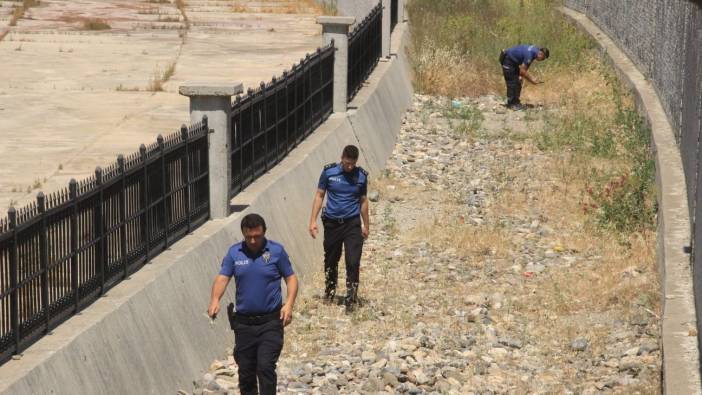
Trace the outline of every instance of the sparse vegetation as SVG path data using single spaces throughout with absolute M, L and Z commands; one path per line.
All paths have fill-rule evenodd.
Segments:
M 313 0 L 302 0 L 298 1 L 290 1 L 282 5 L 279 3 L 275 6 L 256 5 L 254 6 L 247 4 L 243 1 L 235 4 L 231 9 L 231 12 L 238 13 L 267 13 L 288 14 L 311 13 L 319 15 L 337 15 L 337 8 L 336 1 L 321 4 Z M 267 4 L 264 0 L 261 4 Z
M 412 62 L 415 73 L 415 86 L 419 92 L 452 97 L 471 96 L 503 92 L 504 86 L 497 58 L 501 50 L 517 43 L 531 42 L 549 47 L 552 54 L 551 58 L 537 67 L 535 72 L 548 75 L 549 89 L 556 93 L 572 84 L 572 74 L 581 70 L 581 62 L 593 53 L 589 51 L 593 46 L 592 42 L 567 23 L 555 8 L 562 2 L 555 0 L 504 0 L 482 1 L 438 0 L 416 0 L 407 4 L 411 19 L 413 50 Z
M 537 218 L 535 225 L 548 224 L 548 234 L 536 236 L 556 255 L 577 255 L 585 261 L 565 270 L 555 270 L 535 281 L 533 293 L 511 307 L 519 314 L 537 314 L 542 310 L 551 312 L 539 336 L 570 339 L 576 335 L 592 339 L 593 353 L 608 347 L 599 329 L 581 325 L 582 317 L 592 314 L 606 314 L 603 328 L 609 328 L 612 317 L 625 317 L 642 310 L 656 318 L 660 315 L 659 281 L 655 256 L 656 234 L 655 167 L 650 145 L 650 130 L 636 111 L 631 97 L 595 49 L 592 41 L 567 23 L 555 8 L 562 2 L 551 0 L 496 0 L 492 1 L 416 0 L 409 3 L 413 45 L 414 86 L 420 93 L 450 97 L 473 97 L 481 95 L 504 95 L 505 86 L 497 59 L 500 49 L 519 43 L 533 43 L 550 47 L 552 57 L 531 70 L 547 83 L 536 88 L 526 83 L 522 101 L 544 105 L 521 113 L 507 114 L 507 118 L 521 118 L 519 127 L 498 135 L 494 129 L 488 134 L 477 136 L 482 144 L 504 147 L 512 155 L 520 154 L 520 160 L 493 170 L 491 175 L 503 185 L 495 191 L 496 199 L 490 207 L 496 217 L 482 219 L 491 226 L 480 226 L 481 235 L 494 237 L 486 245 L 493 245 L 498 259 L 501 247 L 511 240 L 501 240 L 494 222 L 503 223 L 507 230 L 514 232 L 509 224 L 524 218 Z M 431 233 L 445 247 L 470 246 L 471 250 L 462 252 L 472 257 L 491 257 L 487 250 L 480 250 L 481 240 L 460 222 L 452 223 L 450 214 L 416 232 L 417 239 Z M 642 393 L 658 391 L 656 378 L 641 384 Z M 460 119 L 458 115 L 443 111 L 445 117 Z M 512 236 L 519 246 L 524 239 Z M 422 121 L 433 122 L 428 115 Z
M 8 23 L 9 26 L 16 26 L 19 19 L 21 19 L 29 8 L 38 6 L 41 2 L 38 0 L 22 0 L 22 4 L 18 6 L 14 4 L 12 14 Z M 4 37 L 4 33 L 0 38 L 0 41 Z
M 163 72 L 159 68 L 154 72 L 150 81 L 146 89 L 147 91 L 156 92 L 163 91 L 163 85 L 174 75 L 176 66 L 176 62 L 172 62 Z M 117 90 L 128 90 L 126 89 L 118 89 L 122 86 L 121 83 Z
M 108 22 L 102 19 L 96 18 L 88 18 L 90 19 L 85 19 L 82 23 L 83 30 L 97 31 L 106 30 L 112 29 Z
M 458 133 L 472 135 L 478 132 L 484 119 L 482 112 L 474 106 L 469 103 L 463 103 L 459 101 L 453 101 L 449 103 L 448 107 L 443 109 L 442 114 L 451 122 L 457 121 L 459 122 L 455 129 Z

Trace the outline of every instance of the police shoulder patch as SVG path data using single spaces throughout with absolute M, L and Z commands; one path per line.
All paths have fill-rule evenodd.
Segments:
M 330 163 L 324 166 L 324 170 L 327 170 L 336 166 L 337 166 L 337 163 Z

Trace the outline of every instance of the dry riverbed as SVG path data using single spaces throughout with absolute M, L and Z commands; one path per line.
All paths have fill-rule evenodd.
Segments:
M 661 365 L 658 288 L 653 233 L 622 238 L 597 230 L 586 212 L 579 209 L 585 186 L 575 181 L 566 154 L 542 152 L 532 138 L 556 109 L 537 107 L 525 112 L 505 111 L 496 97 L 464 99 L 455 110 L 448 99 L 416 95 L 413 107 L 406 115 L 398 141 L 384 174 L 372 174 L 372 229 L 364 250 L 361 273 L 363 306 L 351 316 L 344 314 L 343 306 L 327 305 L 320 301 L 322 262 L 316 275 L 305 278 L 293 322 L 286 331 L 285 347 L 278 367 L 280 393 L 438 393 L 461 394 L 533 393 L 574 394 L 613 393 L 660 393 Z M 194 394 L 237 394 L 237 373 L 230 347 L 195 383 Z

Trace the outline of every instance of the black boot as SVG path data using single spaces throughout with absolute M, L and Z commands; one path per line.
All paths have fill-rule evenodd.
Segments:
M 358 284 L 351 284 L 348 289 L 346 297 L 344 301 L 346 312 L 348 314 L 352 313 L 358 306 L 358 298 L 357 294 L 358 290 Z

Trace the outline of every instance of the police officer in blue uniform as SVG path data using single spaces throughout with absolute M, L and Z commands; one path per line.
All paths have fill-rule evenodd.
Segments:
M 534 45 L 516 45 L 501 52 L 499 59 L 502 68 L 507 90 L 507 107 L 518 110 L 523 109 L 520 101 L 520 97 L 522 86 L 522 78 L 534 84 L 544 83 L 536 79 L 528 73 L 528 69 L 534 60 L 542 61 L 548 58 L 550 54 L 548 48 L 541 48 Z
M 348 145 L 343 150 L 340 162 L 326 165 L 321 173 L 313 204 L 309 227 L 310 235 L 315 239 L 318 232 L 317 221 L 325 195 L 327 196 L 326 206 L 322 212 L 324 231 L 325 300 L 333 301 L 336 291 L 338 272 L 338 265 L 343 247 L 345 253 L 347 294 L 344 301 L 347 313 L 352 312 L 358 303 L 359 271 L 363 242 L 369 233 L 369 211 L 367 195 L 368 173 L 362 168 L 356 165 L 359 155 L 359 150 L 356 146 Z
M 222 262 L 221 269 L 213 284 L 208 314 L 212 319 L 216 318 L 220 308 L 220 300 L 231 278 L 235 277 L 236 293 L 236 312 L 231 315 L 230 320 L 235 336 L 234 358 L 238 366 L 240 390 L 242 394 L 275 394 L 277 385 L 276 365 L 283 346 L 284 328 L 292 321 L 292 311 L 298 288 L 298 281 L 284 247 L 276 242 L 265 238 L 266 226 L 264 219 L 259 214 L 248 214 L 241 220 L 241 228 L 245 240 L 230 247 Z M 287 287 L 286 303 L 282 305 L 281 288 L 281 278 L 285 280 Z

